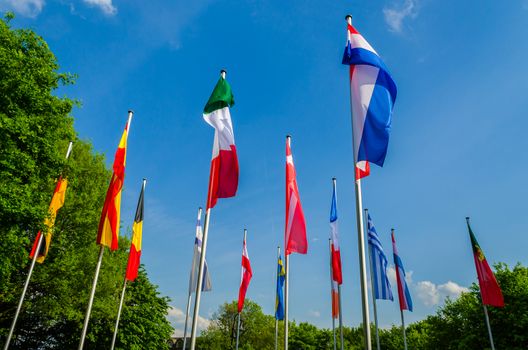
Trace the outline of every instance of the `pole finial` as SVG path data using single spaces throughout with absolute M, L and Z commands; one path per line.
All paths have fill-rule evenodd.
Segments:
M 128 112 L 128 114 L 134 114 L 134 111 L 131 109 L 129 109 Z
M 336 181 L 336 177 L 334 177 L 333 176 L 332 181 Z
M 345 18 L 348 24 L 351 25 L 352 25 L 352 15 L 348 14 L 347 14 Z
M 467 215 L 466 220 L 469 224 L 470 217 L 469 218 Z
M 227 78 L 226 77 L 226 75 L 227 71 L 225 69 L 221 69 L 220 74 L 223 79 Z

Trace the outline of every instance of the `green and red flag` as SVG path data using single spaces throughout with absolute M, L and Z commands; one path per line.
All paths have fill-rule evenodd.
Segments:
M 139 266 L 142 247 L 142 231 L 144 212 L 144 192 L 146 181 L 147 180 L 143 180 L 143 183 L 139 198 L 135 216 L 132 231 L 132 241 L 130 249 L 128 262 L 126 272 L 126 279 L 129 281 L 134 281 L 137 276 Z
M 469 218 L 466 218 L 467 224 L 472 246 L 479 283 L 482 300 L 483 304 L 499 307 L 504 307 L 504 301 L 500 286 L 499 285 L 473 233 L 469 223 Z

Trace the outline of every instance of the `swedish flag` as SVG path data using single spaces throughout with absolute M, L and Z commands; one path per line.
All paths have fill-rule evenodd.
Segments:
M 284 320 L 284 308 L 283 287 L 285 279 L 285 272 L 282 260 L 280 254 L 278 258 L 277 275 L 276 295 L 275 316 L 276 320 Z

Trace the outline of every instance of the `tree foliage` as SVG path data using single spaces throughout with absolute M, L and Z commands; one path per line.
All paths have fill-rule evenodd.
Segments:
M 12 29 L 9 22 L 13 15 L 9 15 L 0 22 L 0 136 L 0 257 L 0 339 L 5 340 L 27 275 L 29 262 L 28 253 L 37 230 L 42 229 L 56 179 L 61 173 L 69 182 L 64 207 L 58 212 L 49 253 L 44 263 L 36 265 L 17 324 L 10 349 L 69 349 L 77 347 L 83 323 L 99 250 L 95 240 L 100 215 L 110 175 L 103 156 L 95 152 L 89 143 L 77 138 L 71 114 L 75 101 L 53 95 L 59 87 L 74 82 L 74 76 L 58 72 L 59 67 L 56 59 L 44 40 L 33 31 L 24 29 Z M 159 296 L 157 288 L 149 281 L 145 271 L 141 270 L 138 279 L 130 284 L 127 292 L 117 346 L 122 349 L 166 349 L 172 330 L 165 316 L 168 310 L 168 298 Z M 129 240 L 120 238 L 120 249 L 114 252 L 105 251 L 86 340 L 85 349 L 109 348 L 113 331 L 128 254 Z M 73 153 L 66 163 L 64 157 L 69 140 L 74 140 Z

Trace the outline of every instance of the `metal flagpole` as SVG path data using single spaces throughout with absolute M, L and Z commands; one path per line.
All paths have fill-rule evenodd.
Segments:
M 239 311 L 238 316 L 237 330 L 236 343 L 236 350 L 238 350 L 239 341 L 240 323 L 241 314 Z M 247 229 L 244 229 L 244 235 L 243 242 L 243 246 L 245 245 L 247 234 Z M 241 268 L 241 282 L 242 284 L 243 276 L 243 271 L 244 267 L 242 265 Z
M 369 253 L 370 276 L 371 286 L 372 299 L 373 303 L 373 307 L 375 326 L 375 331 L 377 350 L 380 350 L 380 346 L 378 326 L 377 311 L 377 306 L 374 286 L 373 271 L 373 261 L 372 263 L 373 255 L 373 251 L 372 246 L 369 245 L 368 253 Z M 368 220 L 368 209 L 364 209 L 365 217 L 364 215 L 365 224 L 367 224 Z
M 4 350 L 8 350 L 10 343 L 16 324 L 27 290 L 33 271 L 36 261 L 39 255 L 44 235 L 41 233 L 35 249 L 34 255 L 28 273 L 21 297 L 20 298 L 14 318 L 12 322 L 11 326 L 6 342 L 4 346 Z M 70 141 L 67 151 L 65 159 L 67 160 L 71 154 L 73 142 Z
M 485 317 L 487 327 L 492 350 L 495 350 L 493 338 L 491 328 L 488 314 L 487 307 L 484 303 L 483 306 Z
M 329 263 L 330 269 L 330 277 L 331 297 L 332 304 L 331 310 L 332 322 L 333 342 L 333 349 L 336 350 L 337 348 L 337 343 L 335 325 L 335 319 L 333 313 L 333 276 L 332 255 L 332 250 L 331 243 L 332 245 L 332 240 L 333 239 L 329 238 L 330 264 Z
M 344 345 L 343 328 L 342 313 L 341 292 L 341 285 L 339 284 L 337 286 L 338 290 L 338 294 L 339 320 L 340 338 L 341 344 L 339 349 L 344 350 Z M 335 177 L 331 180 L 333 180 L 333 184 L 336 194 L 336 198 L 337 196 L 337 191 L 336 186 L 337 186 L 336 182 L 336 178 Z
M 277 306 L 278 302 L 277 297 L 278 297 L 277 292 L 277 285 L 279 277 L 279 274 L 278 265 L 276 271 L 276 288 L 275 292 L 276 296 L 275 311 L 275 350 L 279 349 L 278 348 L 278 321 L 276 313 L 277 313 Z M 277 247 L 278 251 L 277 258 L 277 263 L 280 256 L 280 246 Z
M 184 338 L 183 346 L 183 350 L 185 350 L 186 349 L 187 337 L 188 317 L 189 318 L 190 309 L 192 297 L 192 287 L 194 286 L 189 285 L 189 290 L 186 311 L 186 316 L 185 321 L 183 338 Z M 190 274 L 190 283 L 192 283 L 195 266 L 194 265 L 195 257 L 195 253 L 193 250 L 193 257 Z M 197 222 L 201 221 L 202 209 L 200 206 L 198 210 Z M 197 225 L 196 230 L 196 236 L 199 229 Z
M 356 179 L 355 183 L 356 205 L 356 216 L 358 236 L 358 250 L 359 254 L 360 276 L 363 321 L 365 348 L 367 350 L 371 350 L 371 337 L 370 328 L 369 311 L 367 289 L 367 277 L 365 255 L 362 209 L 361 179 Z M 352 16 L 347 14 L 346 20 L 349 25 L 352 25 Z M 354 153 L 354 174 L 356 169 L 357 160 Z M 349 88 L 351 88 L 349 83 Z M 351 89 L 350 93 L 352 93 Z M 353 139 L 353 132 L 352 137 Z
M 113 350 L 115 346 L 115 342 L 116 340 L 119 323 L 123 304 L 125 293 L 127 282 L 126 277 L 125 277 L 123 285 L 119 307 L 114 331 L 111 346 L 111 350 Z
M 285 250 L 285 279 L 284 288 L 285 286 L 284 295 L 284 350 L 288 350 L 288 312 L 289 280 L 289 255 L 287 255 Z
M 404 319 L 403 310 L 400 310 L 401 314 L 402 327 L 404 342 L 404 350 L 407 350 L 407 346 L 406 333 Z
M 89 302 L 85 317 L 82 333 L 78 349 L 81 350 L 83 349 L 85 339 L 87 331 L 90 316 L 96 288 L 100 269 L 102 263 L 102 259 L 104 251 L 104 245 L 100 245 L 100 248 L 98 260 L 96 267 L 92 288 L 89 299 Z

